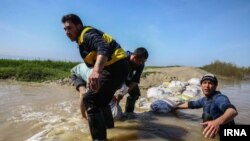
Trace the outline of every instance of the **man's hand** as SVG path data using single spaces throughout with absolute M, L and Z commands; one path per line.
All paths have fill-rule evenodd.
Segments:
M 118 95 L 114 95 L 114 99 L 118 104 L 120 101 L 123 97 L 123 95 L 117 94 Z
M 206 126 L 204 130 L 203 129 L 203 134 L 205 137 L 206 138 L 214 138 L 218 132 L 219 130 L 219 126 L 228 122 L 234 118 L 237 114 L 237 111 L 233 108 L 228 108 L 224 113 L 223 115 L 222 115 L 218 118 L 214 120 L 208 121 L 201 124 L 205 126 Z
M 219 123 L 215 120 L 210 120 L 212 121 L 208 121 L 201 123 L 204 127 L 205 125 L 205 127 L 202 133 L 203 134 L 205 138 L 209 138 L 210 139 L 215 137 L 218 133 L 220 125 L 220 123 Z
M 89 75 L 89 80 L 87 85 L 89 89 L 95 92 L 97 92 L 98 91 L 100 87 L 101 73 L 104 67 L 104 66 L 108 59 L 109 58 L 103 55 L 97 55 L 96 61 L 92 72 L 90 76 Z
M 100 87 L 100 83 L 101 73 L 97 72 L 98 71 L 93 71 L 91 75 L 89 76 L 89 80 L 87 85 L 90 90 L 94 91 L 98 91 Z
M 120 95 L 124 96 L 125 95 L 128 93 L 129 87 L 125 84 L 124 83 L 120 89 L 118 89 Z

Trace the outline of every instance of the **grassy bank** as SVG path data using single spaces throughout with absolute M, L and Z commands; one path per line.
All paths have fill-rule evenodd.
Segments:
M 160 68 L 164 68 L 177 67 L 181 67 L 178 65 L 174 65 L 176 66 L 145 66 L 144 70 L 145 68 L 145 70 L 148 69 Z
M 199 68 L 208 72 L 225 77 L 235 79 L 242 80 L 246 79 L 250 79 L 250 67 L 239 67 L 231 63 L 228 63 L 220 61 L 217 60 L 217 61 L 212 62 L 211 64 L 205 65 Z M 177 65 L 175 65 L 177 66 L 163 66 L 165 67 L 159 66 L 147 66 L 146 65 L 145 70 L 149 69 L 160 68 L 181 67 Z M 146 77 L 146 76 L 156 72 L 143 72 L 142 76 L 140 77 Z
M 70 76 L 70 69 L 72 68 L 80 62 L 65 62 L 61 61 L 41 60 L 18 60 L 4 59 L 0 59 L 0 79 L 15 79 L 20 81 L 37 82 L 41 82 L 49 80 L 56 80 L 68 77 Z M 250 79 L 250 67 L 246 68 L 242 67 L 237 67 L 236 65 L 229 63 L 225 63 L 220 61 L 216 61 L 208 65 L 206 65 L 200 68 L 202 69 L 215 74 L 218 75 L 240 79 Z M 157 66 L 146 66 L 145 69 L 159 68 L 178 67 L 180 66 L 163 66 L 165 67 Z M 150 74 L 155 72 L 143 72 L 142 76 L 140 77 L 145 77 Z
M 247 67 L 239 67 L 234 64 L 230 63 L 228 63 L 220 61 L 215 61 L 208 65 L 206 65 L 200 68 L 202 69 L 215 74 L 228 77 L 239 79 L 249 79 L 250 77 L 250 67 L 246 68 Z
M 0 79 L 11 79 L 13 78 L 20 81 L 27 81 L 40 82 L 48 80 L 57 80 L 61 78 L 69 77 L 70 73 L 70 69 L 78 63 L 74 62 L 65 62 L 59 61 L 43 60 L 45 61 L 39 60 L 18 60 L 4 59 L 0 59 Z

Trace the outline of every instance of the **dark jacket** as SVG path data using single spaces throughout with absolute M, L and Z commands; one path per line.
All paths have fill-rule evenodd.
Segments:
M 203 106 L 203 120 L 212 120 L 216 119 L 222 115 L 223 115 L 225 111 L 229 108 L 234 108 L 236 110 L 235 106 L 231 104 L 231 103 L 226 95 L 221 94 L 219 91 L 215 91 L 215 92 L 210 98 L 204 97 L 196 101 L 192 101 L 188 102 L 188 107 L 192 109 L 197 108 L 202 108 Z M 234 124 L 234 121 L 230 121 L 233 122 Z
M 80 54 L 84 61 L 89 67 L 93 67 L 95 63 L 97 55 L 103 55 L 107 57 L 108 57 L 108 61 L 106 62 L 105 66 L 108 66 L 122 59 L 126 58 L 126 53 L 116 41 L 109 35 L 103 32 L 92 27 L 90 27 L 84 26 L 84 27 L 79 37 L 77 42 L 79 47 Z
M 140 78 L 144 68 L 144 64 L 142 65 L 137 65 L 133 63 L 130 61 L 130 57 L 132 54 L 132 52 L 128 51 L 126 52 L 127 56 L 126 59 L 128 62 L 129 72 L 126 83 L 134 82 L 139 83 L 140 83 Z

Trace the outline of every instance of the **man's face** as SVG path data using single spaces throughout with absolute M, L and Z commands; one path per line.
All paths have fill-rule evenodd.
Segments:
M 145 63 L 147 59 L 143 58 L 138 58 L 140 57 L 135 56 L 132 60 L 134 64 L 139 65 L 143 65 Z
M 209 80 L 205 80 L 201 83 L 201 87 L 203 92 L 205 96 L 210 96 L 212 93 L 213 95 L 213 93 L 216 89 L 217 85 L 213 82 Z
M 64 29 L 67 36 L 71 41 L 77 41 L 77 38 L 80 31 L 80 27 L 74 24 L 70 21 L 66 21 L 65 23 L 64 21 Z

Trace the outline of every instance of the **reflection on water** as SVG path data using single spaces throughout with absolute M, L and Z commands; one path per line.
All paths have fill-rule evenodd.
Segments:
M 74 88 L 72 87 L 44 84 L 30 83 L 25 83 L 4 81 L 0 81 L 0 133 L 0 141 L 21 141 L 25 140 L 32 141 L 64 141 L 75 140 L 73 141 L 91 140 L 88 127 L 85 121 L 80 118 L 80 114 L 78 102 L 78 96 Z M 108 137 L 109 141 L 151 141 L 155 140 L 164 141 L 168 140 L 172 141 L 182 141 L 205 140 L 201 135 L 202 129 L 200 125 L 201 119 L 201 109 L 197 110 L 180 110 L 174 113 L 162 114 L 154 114 L 147 112 L 140 112 L 133 116 L 127 115 L 127 118 L 122 121 L 115 122 L 115 126 L 116 128 L 108 130 Z M 221 92 L 228 95 L 232 103 L 237 107 L 239 114 L 236 118 L 236 122 L 242 124 L 250 124 L 250 114 L 248 109 L 250 108 L 250 98 L 248 95 L 250 91 L 250 82 L 242 82 L 240 83 L 227 85 Z M 212 140 L 219 141 L 218 137 Z
M 226 85 L 226 87 L 221 91 L 224 93 L 228 95 L 230 99 L 230 100 L 236 107 L 238 111 L 238 116 L 235 118 L 236 124 L 246 124 L 250 125 L 250 112 L 249 107 L 250 109 L 250 83 L 249 81 L 245 81 L 243 82 L 239 82 L 231 84 Z

